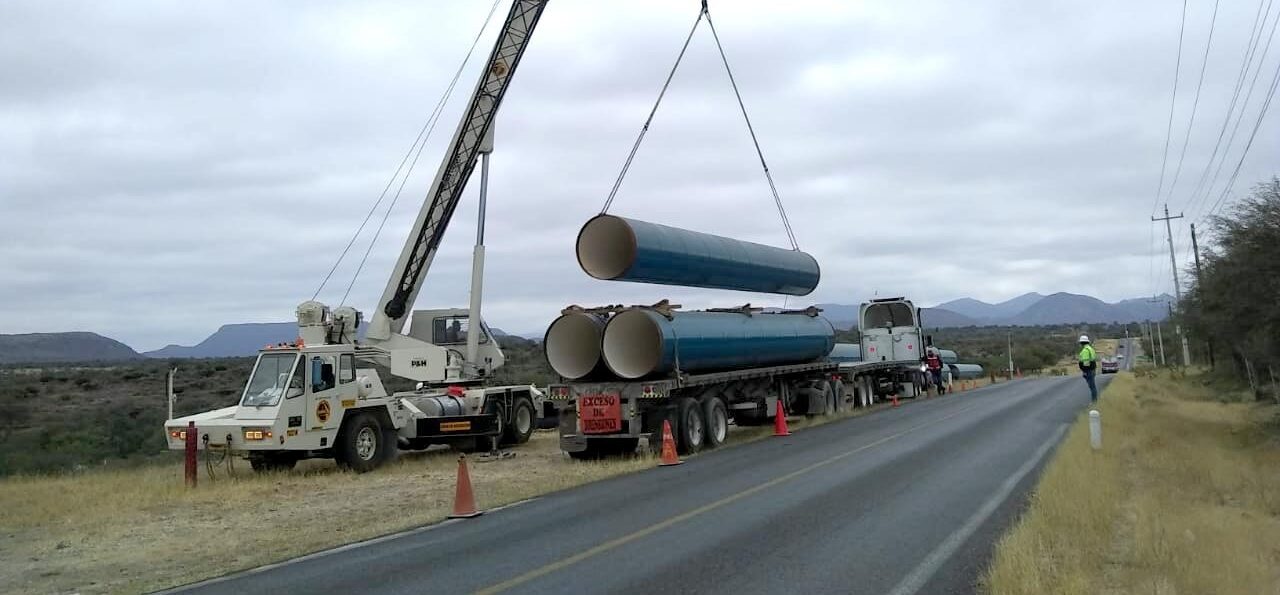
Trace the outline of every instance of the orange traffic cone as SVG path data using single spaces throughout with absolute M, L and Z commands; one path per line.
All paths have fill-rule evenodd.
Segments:
M 891 395 L 892 399 L 892 407 L 896 408 L 899 407 L 898 395 L 895 393 Z
M 782 400 L 778 399 L 777 401 L 775 415 L 775 437 L 788 436 L 791 434 L 787 425 Z
M 664 420 L 662 437 L 661 460 L 660 466 L 672 466 L 684 463 L 678 458 L 674 439 L 669 420 Z
M 454 504 L 452 513 L 447 518 L 471 518 L 481 515 L 482 511 L 477 510 L 466 461 L 464 455 L 460 455 L 459 461 Z

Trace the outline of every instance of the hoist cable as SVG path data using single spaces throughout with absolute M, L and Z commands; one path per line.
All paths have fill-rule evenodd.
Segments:
M 647 118 L 638 135 L 600 212 L 604 214 L 609 210 L 649 129 L 659 107 L 699 25 L 705 17 L 712 34 L 751 138 L 792 249 L 799 250 L 798 243 L 764 156 L 724 50 L 711 19 L 707 2 L 704 0 L 700 11 L 669 73 Z
M 684 56 L 692 38 L 704 15 L 705 11 L 700 11 L 696 20 L 681 48 L 676 60 L 666 79 L 662 88 L 624 163 L 620 172 L 601 210 L 601 214 L 606 213 L 614 200 L 639 148 L 650 126 L 658 108 Z
M 715 28 L 705 0 L 703 4 L 703 12 L 706 16 L 707 21 L 718 49 L 736 97 L 766 178 L 789 240 L 794 250 L 799 250 L 797 241 L 767 164 L 734 77 Z
M 335 264 L 316 293 L 322 289 L 356 240 L 396 179 L 400 179 L 399 185 L 346 289 L 340 303 L 345 304 L 372 250 L 400 196 L 442 114 L 444 107 L 456 86 L 465 68 L 497 9 L 502 0 L 494 0 L 481 26 L 448 85 L 437 102 L 430 116 L 420 131 L 418 136 L 380 196 Z M 400 173 L 408 161 L 408 168 L 401 178 Z

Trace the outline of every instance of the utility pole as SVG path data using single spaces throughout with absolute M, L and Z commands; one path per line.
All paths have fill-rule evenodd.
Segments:
M 1011 337 L 1011 333 L 1007 334 L 1008 342 L 1008 370 L 1009 378 L 1012 379 L 1013 378 L 1014 370 L 1012 356 Z
M 1158 344 L 1161 366 L 1166 366 L 1167 364 L 1163 342 L 1161 326 L 1158 320 L 1155 322 L 1156 326 L 1156 331 L 1158 339 Z
M 1203 297 L 1204 288 L 1202 282 L 1202 270 L 1195 225 L 1193 222 L 1190 226 L 1196 272 L 1196 278 L 1197 286 Z M 1212 339 L 1206 340 L 1207 348 L 1207 354 L 1211 368 L 1215 367 L 1215 359 Z
M 1175 254 L 1170 221 L 1174 219 L 1179 219 L 1184 217 L 1183 212 L 1176 216 L 1170 216 L 1167 203 L 1164 207 L 1165 216 L 1161 218 L 1152 217 L 1152 221 L 1164 221 L 1166 225 L 1167 237 L 1170 254 L 1172 272 L 1176 299 L 1180 305 L 1182 299 Z M 1190 365 L 1190 359 L 1189 346 L 1185 336 L 1182 331 L 1180 323 L 1175 321 L 1175 333 L 1181 337 L 1183 359 L 1183 363 L 1186 367 Z

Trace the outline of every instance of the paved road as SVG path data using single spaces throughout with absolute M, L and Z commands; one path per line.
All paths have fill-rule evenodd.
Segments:
M 898 408 L 698 456 L 677 467 L 655 469 L 562 492 L 463 521 L 455 521 L 197 585 L 190 592 L 240 595 L 315 592 L 357 593 L 733 593 L 970 593 L 1000 533 L 1011 524 L 1053 447 L 1088 401 L 1087 387 L 1079 377 L 1022 380 L 970 392 L 906 404 Z

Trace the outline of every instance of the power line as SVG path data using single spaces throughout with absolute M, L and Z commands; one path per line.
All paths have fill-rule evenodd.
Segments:
M 1216 26 L 1216 18 L 1220 0 L 1215 0 L 1214 9 L 1211 19 L 1210 28 L 1203 57 L 1197 86 L 1180 156 L 1167 196 L 1172 196 L 1178 180 L 1184 161 L 1194 123 L 1200 97 L 1208 59 Z
M 1154 213 L 1163 191 L 1164 179 L 1167 167 L 1168 153 L 1175 110 L 1179 77 L 1186 18 L 1187 0 L 1183 0 L 1183 5 L 1179 33 L 1178 45 L 1170 107 L 1161 170 L 1157 192 L 1153 200 L 1152 211 Z
M 1221 195 L 1207 215 L 1212 216 L 1221 206 L 1237 178 L 1241 168 L 1265 117 L 1277 89 L 1277 85 L 1280 81 L 1280 60 L 1278 60 L 1267 96 L 1260 110 L 1249 138 L 1232 174 L 1223 190 Z
M 1250 29 L 1250 35 L 1233 90 L 1231 99 L 1213 149 L 1211 155 L 1198 179 L 1197 184 L 1188 198 L 1187 207 L 1188 211 L 1192 210 L 1208 178 L 1214 162 L 1217 157 L 1239 99 L 1249 68 L 1253 61 L 1266 21 L 1263 11 L 1264 3 L 1266 7 L 1266 15 L 1270 14 L 1272 0 L 1259 0 L 1253 23 Z M 1242 114 L 1245 106 L 1241 106 Z

